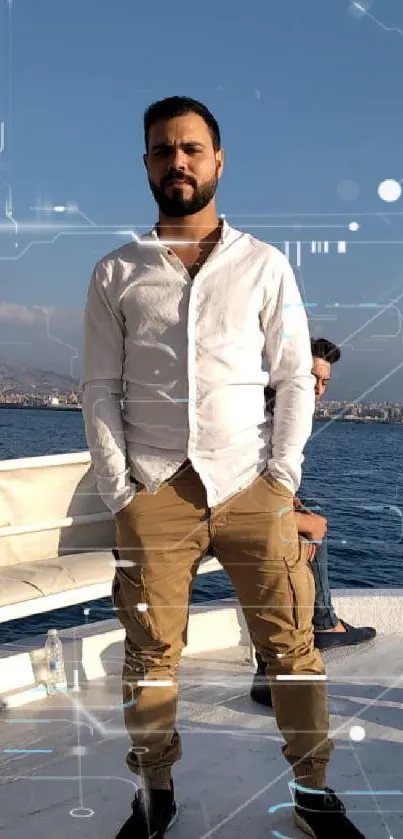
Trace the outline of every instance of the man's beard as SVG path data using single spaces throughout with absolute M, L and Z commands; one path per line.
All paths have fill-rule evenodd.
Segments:
M 176 218 L 192 215 L 201 211 L 208 205 L 215 195 L 218 183 L 218 178 L 216 174 L 213 179 L 199 187 L 193 179 L 184 179 L 186 183 L 190 183 L 193 188 L 193 192 L 191 196 L 187 198 L 181 188 L 175 187 L 171 190 L 171 196 L 167 195 L 164 190 L 169 180 L 165 178 L 162 187 L 159 187 L 149 179 L 149 185 L 155 200 L 164 216 Z M 170 175 L 170 180 L 174 180 L 174 176 Z

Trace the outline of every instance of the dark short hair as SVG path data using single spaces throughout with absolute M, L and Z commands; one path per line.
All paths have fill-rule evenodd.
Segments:
M 318 358 L 326 360 L 328 363 L 333 364 L 339 360 L 341 356 L 341 351 L 339 347 L 327 339 L 319 337 L 320 338 L 311 338 L 311 348 L 312 356 Z
M 146 150 L 148 150 L 148 144 L 149 132 L 152 125 L 161 120 L 166 120 L 192 113 L 198 114 L 205 122 L 209 130 L 212 140 L 214 150 L 217 151 L 221 148 L 221 139 L 219 126 L 217 121 L 213 115 L 205 105 L 199 101 L 188 97 L 180 96 L 173 96 L 152 103 L 146 110 L 144 114 L 144 137 Z

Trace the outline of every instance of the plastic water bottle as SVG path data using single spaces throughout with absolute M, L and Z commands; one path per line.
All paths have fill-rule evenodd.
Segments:
M 67 691 L 67 680 L 65 670 L 63 654 L 62 643 L 59 637 L 57 629 L 49 629 L 45 646 L 46 662 L 47 666 L 46 685 L 48 695 Z

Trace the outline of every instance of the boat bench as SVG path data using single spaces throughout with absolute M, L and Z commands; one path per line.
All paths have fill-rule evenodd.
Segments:
M 0 567 L 0 623 L 49 611 L 110 596 L 114 569 L 114 558 L 111 552 L 95 551 L 51 558 L 47 560 L 16 564 L 8 567 Z M 200 565 L 198 573 L 203 574 L 223 569 L 215 557 L 206 557 Z
M 103 597 L 110 595 L 113 573 L 114 559 L 111 552 L 95 551 L 70 555 L 51 557 L 47 559 L 16 563 L 10 566 L 0 568 L 0 623 Z
M 112 552 L 115 542 L 114 518 L 99 497 L 88 451 L 70 454 L 5 461 L 0 462 L 0 623 L 109 596 L 114 572 L 114 558 Z M 220 564 L 213 557 L 206 557 L 200 566 L 199 573 L 221 570 Z

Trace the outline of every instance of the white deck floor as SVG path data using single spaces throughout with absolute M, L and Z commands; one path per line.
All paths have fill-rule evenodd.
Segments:
M 111 675 L 102 681 L 88 683 L 78 695 L 58 696 L 1 715 L 1 741 L 0 828 L 5 839 L 112 839 L 128 814 L 136 780 L 126 769 L 125 756 L 128 741 L 123 727 L 119 678 Z M 292 775 L 280 752 L 281 742 L 272 713 L 258 707 L 248 697 L 253 667 L 245 663 L 246 647 L 185 658 L 181 666 L 181 698 L 179 722 L 184 744 L 184 756 L 174 772 L 180 819 L 171 832 L 172 839 L 204 839 L 214 836 L 224 839 L 265 839 L 272 836 L 283 839 L 300 836 L 291 819 L 289 782 Z M 390 636 L 379 639 L 368 647 L 347 649 L 327 655 L 333 731 L 337 746 L 328 780 L 343 796 L 349 811 L 368 839 L 401 839 L 403 832 L 403 638 Z M 364 728 L 366 738 L 359 742 L 351 740 L 350 731 L 353 726 Z

